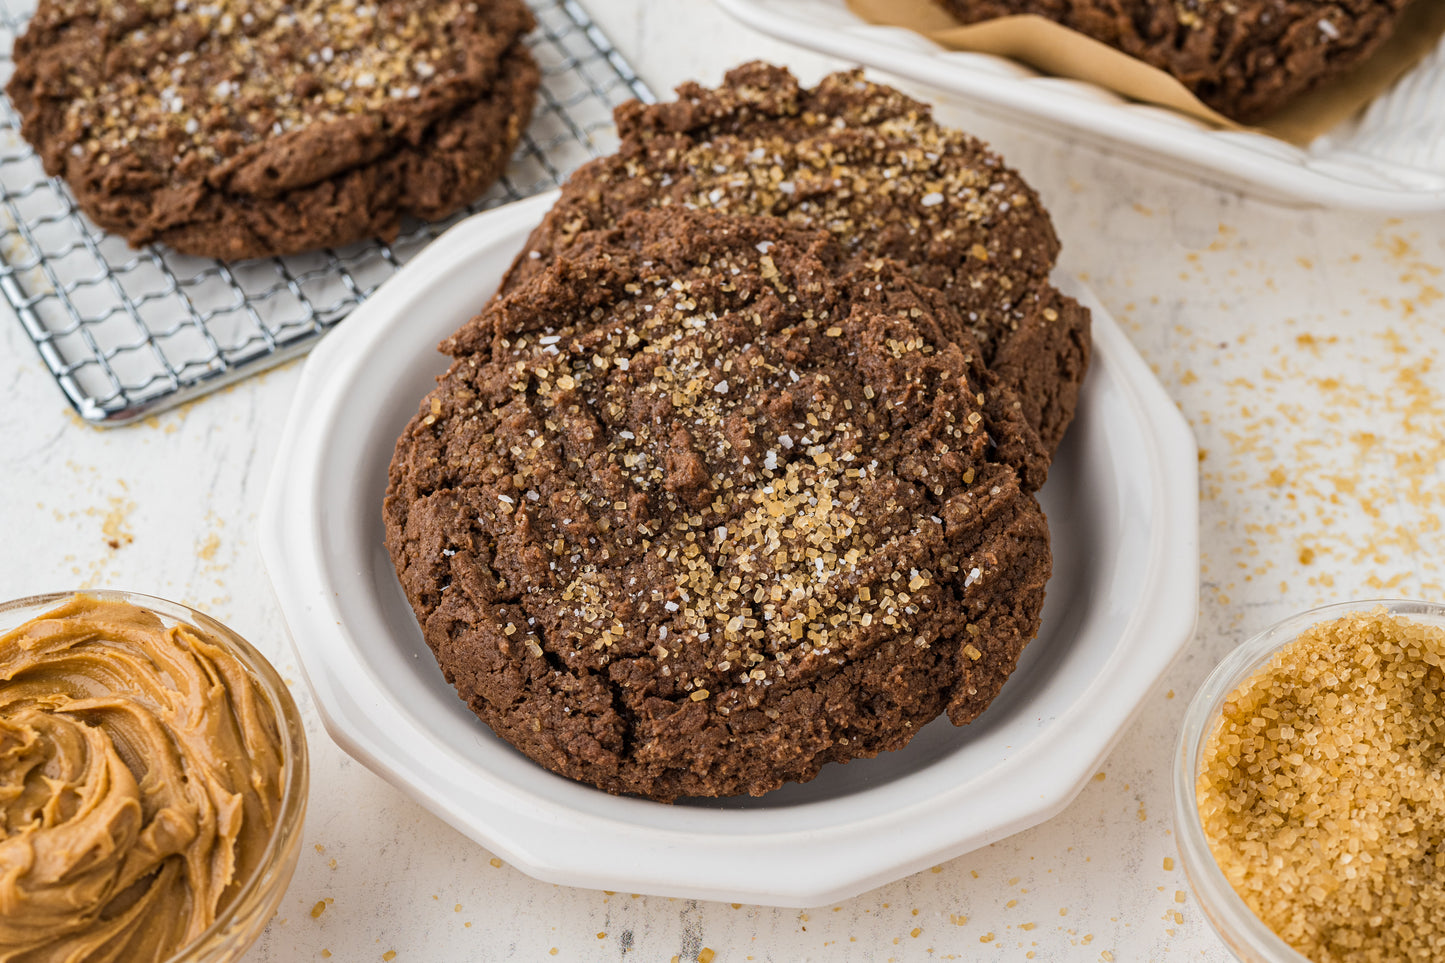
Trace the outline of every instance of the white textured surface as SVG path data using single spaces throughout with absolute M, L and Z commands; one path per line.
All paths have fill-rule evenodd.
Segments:
M 1062 815 L 1035 829 L 841 904 L 800 911 L 611 894 L 535 883 L 452 830 L 337 750 L 321 731 L 303 685 L 296 689 L 311 725 L 314 789 L 303 858 L 281 913 L 247 963 L 331 960 L 454 963 L 481 960 L 692 960 L 707 946 L 718 961 L 1024 960 L 1121 961 L 1229 960 L 1199 915 L 1174 856 L 1169 820 L 1169 762 L 1185 699 L 1223 652 L 1290 611 L 1340 599 L 1386 595 L 1445 598 L 1445 234 L 1438 216 L 1397 219 L 1353 213 L 1283 210 L 977 116 L 968 125 L 989 139 L 1042 193 L 1068 250 L 1192 423 L 1201 445 L 1201 542 L 1205 579 L 1197 640 L 1154 692 L 1101 771 Z M 279 659 L 282 674 L 300 683 L 253 537 L 256 515 L 299 373 L 295 364 L 134 428 L 102 433 L 76 423 L 13 318 L 0 318 L 0 595 L 87 585 L 127 587 L 188 601 L 213 613 Z M 696 0 L 588 0 L 606 30 L 659 92 L 688 76 L 715 82 L 724 68 L 755 55 L 793 63 L 811 80 L 824 61 L 756 37 Z
M 1373 102 L 1357 121 L 1315 145 L 1316 152 L 1324 154 L 1336 149 L 1355 151 L 1365 155 L 1383 157 L 1424 171 L 1445 174 L 1445 41 L 1386 95 Z

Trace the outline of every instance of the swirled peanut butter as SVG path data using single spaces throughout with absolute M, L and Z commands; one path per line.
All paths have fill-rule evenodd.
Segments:
M 162 962 L 207 929 L 260 862 L 279 812 L 282 781 L 282 740 L 273 708 L 246 670 L 223 646 L 188 624 L 167 628 L 155 614 L 127 603 L 80 596 L 0 637 L 0 963 L 59 963 L 63 961 Z

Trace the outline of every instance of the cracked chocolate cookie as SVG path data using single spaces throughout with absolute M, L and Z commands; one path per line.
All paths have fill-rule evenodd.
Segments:
M 656 207 L 711 210 L 732 215 L 767 215 L 834 234 L 854 265 L 886 257 L 907 265 L 916 281 L 941 292 L 966 323 L 989 365 L 1015 396 L 1048 453 L 1054 452 L 1072 418 L 1089 355 L 1089 312 L 1048 283 L 1060 246 L 1047 214 L 1028 185 L 978 140 L 935 123 L 929 107 L 853 71 L 833 74 L 811 89 L 802 88 L 788 70 L 753 62 L 731 71 L 716 90 L 684 83 L 673 102 L 651 105 L 629 102 L 615 111 L 622 144 L 617 153 L 582 166 L 568 181 L 557 204 L 532 236 L 503 285 L 507 291 L 544 268 L 582 232 L 609 226 L 628 211 Z
M 1032 14 L 1047 18 L 1116 48 L 1175 77 L 1209 107 L 1242 123 L 1260 122 L 1301 95 L 1363 60 L 1388 37 L 1410 0 L 938 0 L 942 7 L 967 24 L 1011 15 Z
M 771 219 L 678 210 L 632 212 L 608 228 L 581 234 L 539 272 L 493 303 L 446 345 L 456 357 L 397 443 L 384 508 L 386 542 L 404 590 L 444 673 L 473 711 L 507 741 L 547 768 L 606 790 L 661 799 L 763 792 L 815 776 L 822 766 L 899 748 L 939 713 L 967 724 L 996 696 L 1037 627 L 1051 564 L 1045 518 L 990 434 L 1028 431 L 1016 409 L 994 410 L 978 343 L 930 307 L 931 292 L 893 261 L 857 264 L 830 234 Z
M 161 243 L 185 253 L 229 259 L 288 253 L 397 233 L 402 216 L 441 218 L 475 199 L 500 176 L 530 116 L 540 73 L 522 38 L 535 24 L 523 0 L 253 0 L 43 0 L 14 49 L 15 72 L 6 89 L 47 172 L 68 182 L 80 209 L 99 225 L 137 245 Z

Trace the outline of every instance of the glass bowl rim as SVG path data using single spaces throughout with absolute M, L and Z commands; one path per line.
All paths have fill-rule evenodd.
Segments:
M 81 596 L 127 602 L 150 611 L 172 623 L 188 623 L 223 643 L 237 658 L 267 698 L 275 714 L 281 737 L 283 790 L 276 823 L 253 872 L 207 929 L 175 952 L 164 963 L 193 963 L 203 960 L 242 915 L 271 889 L 274 871 L 301 835 L 309 790 L 308 748 L 303 720 L 289 688 L 269 659 L 237 632 L 216 619 L 184 603 L 129 590 L 95 588 L 41 593 L 0 602 L 0 615 L 33 608 L 32 619 L 68 600 Z
M 1299 612 L 1278 621 L 1243 642 L 1222 658 L 1192 697 L 1183 718 L 1173 764 L 1173 800 L 1175 837 L 1185 873 L 1212 928 L 1238 959 L 1273 961 L 1277 963 L 1312 963 L 1254 914 L 1228 881 L 1212 854 L 1198 815 L 1196 785 L 1200 752 L 1213 731 L 1225 698 L 1301 632 L 1317 624 L 1384 608 L 1389 616 L 1422 617 L 1429 624 L 1445 628 L 1445 604 L 1400 598 L 1368 598 L 1327 604 Z

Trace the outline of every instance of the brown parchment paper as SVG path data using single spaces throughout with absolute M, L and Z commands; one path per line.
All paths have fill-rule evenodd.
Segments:
M 1038 16 L 1014 16 L 963 26 L 932 0 L 846 0 L 855 14 L 872 23 L 911 29 L 950 49 L 988 53 L 1018 60 L 1043 73 L 1091 82 L 1133 100 L 1164 106 L 1224 129 L 1242 129 L 1239 125 L 1206 106 L 1172 76 L 1107 45 Z M 1295 144 L 1306 144 L 1351 116 L 1384 91 L 1435 48 L 1445 30 L 1445 0 L 1417 0 L 1406 11 L 1391 37 L 1367 60 L 1300 98 L 1255 128 Z

